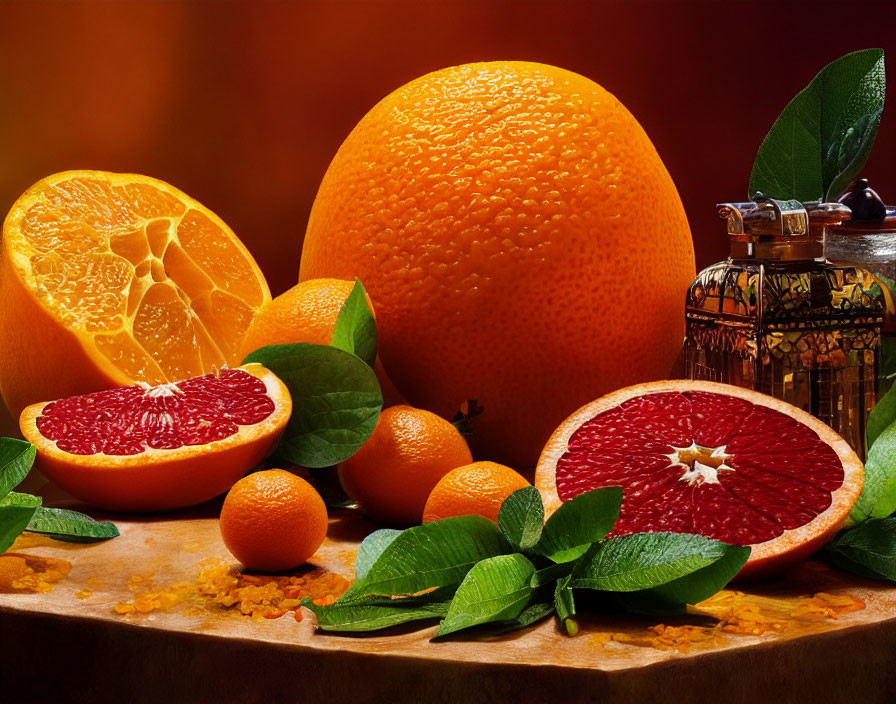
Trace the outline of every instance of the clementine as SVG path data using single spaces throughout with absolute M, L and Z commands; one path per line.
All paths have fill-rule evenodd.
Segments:
M 489 461 L 480 461 L 459 467 L 446 474 L 436 485 L 428 498 L 424 510 L 423 523 L 450 517 L 473 514 L 479 515 L 496 522 L 501 505 L 514 491 L 530 485 L 526 479 L 509 467 Z
M 239 362 L 237 348 L 257 309 L 270 299 L 269 289 L 254 259 L 229 228 L 211 211 L 170 185 L 145 176 L 89 171 L 70 171 L 49 176 L 31 187 L 16 201 L 5 220 L 0 258 L 0 392 L 14 416 L 29 404 L 142 381 L 149 383 L 172 382 Z
M 693 248 L 686 217 L 676 188 L 643 128 L 615 97 L 589 79 L 566 70 L 534 63 L 502 61 L 451 67 L 420 77 L 384 98 L 357 125 L 334 156 L 316 196 L 304 240 L 300 278 L 360 276 L 376 306 L 381 355 L 386 370 L 410 402 L 448 417 L 467 399 L 478 399 L 485 409 L 473 441 L 484 455 L 514 466 L 532 466 L 552 429 L 577 406 L 616 387 L 667 376 L 684 339 L 684 294 L 695 273 Z
M 339 465 L 339 477 L 347 494 L 359 503 L 363 511 L 375 519 L 389 523 L 419 523 L 429 494 L 441 478 L 456 467 L 470 463 L 472 459 L 468 445 L 458 430 L 448 421 L 430 412 L 404 405 L 399 405 L 384 409 L 371 436 L 355 455 Z
M 292 473 L 277 469 L 256 472 L 245 477 L 232 486 L 222 506 L 219 523 L 223 541 L 230 552 L 247 568 L 270 571 L 291 569 L 305 563 L 319 548 L 326 537 L 328 522 L 327 510 L 323 500 L 309 483 Z

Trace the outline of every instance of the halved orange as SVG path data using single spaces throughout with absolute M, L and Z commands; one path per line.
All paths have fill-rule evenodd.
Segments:
M 822 422 L 794 406 L 761 393 L 724 384 L 683 380 L 647 383 L 615 391 L 574 412 L 552 435 L 541 455 L 534 478 L 549 512 L 581 492 L 607 486 L 623 487 L 621 514 L 610 536 L 657 531 L 696 533 L 733 544 L 751 546 L 751 555 L 739 576 L 758 576 L 775 571 L 816 551 L 839 530 L 862 491 L 864 467 L 847 442 Z
M 13 206 L 4 223 L 0 268 L 0 393 L 15 416 L 28 404 L 140 381 L 150 383 L 175 381 L 238 362 L 238 348 L 255 312 L 271 297 L 259 267 L 231 230 L 215 214 L 174 187 L 147 176 L 90 171 L 70 171 L 49 176 L 27 190 Z
M 199 503 L 224 492 L 265 457 L 274 446 L 290 418 L 292 403 L 288 390 L 274 374 L 257 363 L 156 386 L 144 384 L 126 386 L 29 406 L 22 414 L 20 427 L 26 439 L 37 447 L 37 467 L 73 496 L 100 508 L 127 511 L 158 511 L 175 509 Z

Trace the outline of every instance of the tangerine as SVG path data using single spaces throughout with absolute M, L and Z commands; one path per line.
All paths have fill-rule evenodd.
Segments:
M 359 503 L 363 511 L 375 519 L 389 523 L 420 523 L 428 496 L 441 478 L 455 468 L 473 462 L 467 442 L 454 425 L 431 412 L 398 404 L 383 411 L 371 436 L 355 455 L 339 465 L 339 477 L 347 494 Z
M 247 568 L 268 571 L 279 571 L 293 568 L 305 563 L 322 545 L 327 533 L 328 519 L 325 503 L 315 489 L 305 480 L 285 470 L 271 469 L 253 473 L 237 481 L 228 493 L 222 506 L 219 524 L 223 541 L 228 550 Z
M 477 453 L 516 467 L 533 466 L 552 429 L 575 408 L 613 388 L 667 376 L 684 339 L 684 293 L 696 274 L 693 247 L 686 216 L 674 184 L 645 131 L 617 98 L 586 77 L 556 67 L 526 62 L 502 61 L 450 67 L 418 78 L 387 96 L 364 116 L 339 149 L 324 176 L 312 208 L 302 251 L 300 280 L 324 276 L 362 279 L 376 307 L 381 358 L 392 380 L 410 402 L 448 418 L 467 399 L 478 399 L 485 409 L 474 439 Z
M 489 461 L 480 461 L 456 468 L 440 479 L 427 499 L 423 515 L 423 523 L 455 516 L 476 514 L 496 522 L 501 505 L 514 491 L 531 485 L 526 479 L 510 467 Z
M 49 176 L 28 189 L 14 204 L 4 223 L 0 268 L 0 392 L 14 416 L 31 403 L 139 382 L 154 384 L 175 381 L 239 363 L 238 346 L 257 309 L 271 298 L 267 284 L 252 256 L 220 218 L 193 199 L 164 182 L 144 176 L 93 171 L 69 171 Z

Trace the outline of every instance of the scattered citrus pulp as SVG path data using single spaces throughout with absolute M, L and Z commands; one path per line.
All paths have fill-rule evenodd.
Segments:
M 424 508 L 429 495 L 442 477 L 455 468 L 472 462 L 472 457 L 466 441 L 452 423 L 430 412 L 404 405 L 397 405 L 385 409 L 380 415 L 373 433 L 356 454 L 339 465 L 339 478 L 347 494 L 359 503 L 363 511 L 373 518 L 384 522 L 396 524 L 421 522 Z
M 503 501 L 515 491 L 531 484 L 511 467 L 488 461 L 479 461 L 454 469 L 440 479 L 428 497 L 423 514 L 423 523 L 456 516 L 476 514 L 497 522 L 499 510 Z
M 823 423 L 798 408 L 758 392 L 727 385 L 698 381 L 661 381 L 621 389 L 579 409 L 558 427 L 545 447 L 536 469 L 535 484 L 542 492 L 548 512 L 583 491 L 608 486 L 623 487 L 621 514 L 611 535 L 661 531 L 697 533 L 733 544 L 750 546 L 753 551 L 740 576 L 764 575 L 814 552 L 841 528 L 863 487 L 863 465 L 846 441 Z
M 361 278 L 376 308 L 380 356 L 389 375 L 410 403 L 449 418 L 467 399 L 477 399 L 485 409 L 472 440 L 479 454 L 515 467 L 533 466 L 552 429 L 574 408 L 617 387 L 668 376 L 684 337 L 683 294 L 695 276 L 693 245 L 685 213 L 671 178 L 643 128 L 615 97 L 588 78 L 556 67 L 526 62 L 500 61 L 451 67 L 418 78 L 385 97 L 358 123 L 332 160 L 316 195 L 303 245 L 300 280 L 322 277 Z
M 288 390 L 274 374 L 257 363 L 179 381 L 156 385 L 138 384 L 31 405 L 22 413 L 20 425 L 24 437 L 37 447 L 37 467 L 72 495 L 99 508 L 130 511 L 157 511 L 175 509 L 205 501 L 228 490 L 242 475 L 261 461 L 276 444 L 290 416 L 292 405 Z
M 0 322 L 0 392 L 15 416 L 28 404 L 141 381 L 149 383 L 176 381 L 239 362 L 238 346 L 257 309 L 271 298 L 267 285 L 255 261 L 229 228 L 212 212 L 171 185 L 145 176 L 89 171 L 70 171 L 53 175 L 32 186 L 16 201 L 5 220 L 0 258 Z
M 291 569 L 305 563 L 318 549 L 326 537 L 328 522 L 327 510 L 323 499 L 307 481 L 287 471 L 272 469 L 252 473 L 236 482 L 226 496 L 221 511 L 219 524 L 223 541 L 230 552 L 247 568 L 270 571 Z
M 243 360 L 253 351 L 266 345 L 294 343 L 330 344 L 335 324 L 339 314 L 354 285 L 354 281 L 335 279 L 311 279 L 298 284 L 263 305 L 257 313 L 242 340 L 238 357 Z M 374 367 L 387 406 L 404 401 L 383 369 L 378 358 Z

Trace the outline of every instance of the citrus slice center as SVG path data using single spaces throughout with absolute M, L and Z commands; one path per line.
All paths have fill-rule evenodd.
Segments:
M 141 384 L 72 397 L 46 404 L 35 421 L 39 432 L 65 452 L 78 455 L 135 455 L 151 450 L 169 450 L 191 445 L 203 445 L 235 435 L 242 426 L 254 425 L 268 418 L 276 409 L 265 382 L 241 369 L 225 369 L 220 372 L 156 386 Z
M 623 505 L 613 535 L 660 530 L 702 534 L 734 544 L 751 545 L 764 542 L 807 523 L 832 506 L 833 495 L 844 483 L 844 470 L 838 454 L 811 428 L 782 412 L 741 398 L 706 391 L 654 392 L 629 399 L 592 417 L 573 432 L 556 467 L 556 490 L 563 502 L 582 492 L 606 486 L 624 487 Z

